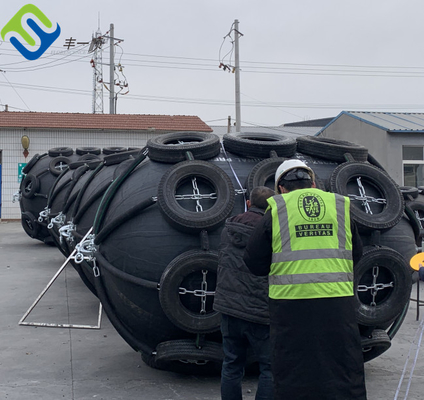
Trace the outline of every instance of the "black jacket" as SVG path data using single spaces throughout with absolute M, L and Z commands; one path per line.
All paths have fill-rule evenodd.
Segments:
M 221 242 L 219 250 L 219 259 L 217 284 L 213 308 L 218 311 L 228 315 L 252 322 L 264 324 L 269 324 L 268 295 L 268 281 L 267 277 L 257 277 L 250 272 L 243 261 L 245 247 L 254 228 L 260 221 L 263 215 L 263 210 L 253 207 L 251 207 L 248 211 L 231 218 L 227 219 L 225 226 L 221 234 Z

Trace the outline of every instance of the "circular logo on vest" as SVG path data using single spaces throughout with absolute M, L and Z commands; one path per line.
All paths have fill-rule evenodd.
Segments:
M 310 222 L 314 222 L 319 221 L 323 219 L 325 215 L 325 206 L 324 202 L 320 196 L 314 193 L 307 192 L 300 195 L 298 199 L 298 206 L 300 213 L 304 219 Z

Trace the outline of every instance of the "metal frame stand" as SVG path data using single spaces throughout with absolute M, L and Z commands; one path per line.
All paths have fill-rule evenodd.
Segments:
M 59 324 L 39 322 L 26 322 L 25 320 L 48 290 L 53 284 L 58 277 L 63 271 L 71 259 L 74 259 L 75 254 L 77 253 L 76 247 L 74 250 L 62 265 L 50 281 L 27 311 L 20 320 L 18 324 L 27 326 L 50 327 L 64 328 L 87 329 L 101 329 L 102 309 L 102 305 L 100 301 L 98 316 L 97 325 L 90 325 L 68 324 Z M 81 242 L 82 242 L 88 237 L 92 230 L 90 229 Z
M 422 300 L 420 300 L 420 281 L 419 276 L 416 283 L 417 287 L 417 297 L 416 299 L 412 299 L 412 297 L 410 300 L 415 302 L 417 303 L 416 320 L 417 322 L 419 319 L 420 311 L 420 307 L 423 306 L 424 306 L 424 301 Z

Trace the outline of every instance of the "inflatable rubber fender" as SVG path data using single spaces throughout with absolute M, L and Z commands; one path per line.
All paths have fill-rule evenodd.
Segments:
M 199 160 L 191 160 L 178 163 L 167 170 L 160 180 L 157 197 L 160 209 L 167 221 L 176 228 L 184 232 L 199 232 L 203 230 L 215 230 L 231 214 L 235 201 L 235 191 L 232 183 L 225 171 L 213 164 Z M 184 188 L 187 194 L 179 194 Z M 182 207 L 191 207 L 193 211 L 187 208 Z M 206 194 L 201 192 L 210 191 Z M 188 196 L 183 198 L 177 196 Z
M 386 351 L 391 347 L 391 340 L 386 331 L 379 329 L 374 329 L 372 332 L 370 337 L 361 337 L 361 343 L 364 360 L 365 363 L 379 356 Z
M 360 145 L 346 141 L 330 138 L 318 136 L 300 136 L 296 138 L 297 144 L 297 152 L 303 153 L 339 162 L 346 162 L 344 154 L 349 153 L 357 161 L 367 161 L 368 157 L 368 149 L 361 145 Z
M 351 215 L 357 224 L 360 231 L 381 230 L 389 229 L 397 224 L 403 215 L 404 207 L 404 201 L 398 186 L 389 175 L 379 168 L 366 163 L 356 162 L 348 162 L 341 164 L 335 168 L 330 178 L 330 183 L 331 191 L 344 195 L 351 199 Z M 363 187 L 367 198 L 365 205 L 361 195 L 361 186 Z
M 213 310 L 212 306 L 215 292 L 218 262 L 218 253 L 213 251 L 191 250 L 179 255 L 170 262 L 162 274 L 160 282 L 159 298 L 163 311 L 172 323 L 185 331 L 193 333 L 210 333 L 220 330 L 221 314 Z
M 394 320 L 401 312 L 409 299 L 412 286 L 411 272 L 408 264 L 404 257 L 396 251 L 386 246 L 379 246 L 375 247 L 366 248 L 362 257 L 354 269 L 354 275 L 355 299 L 357 303 L 357 322 L 362 325 L 367 326 L 378 326 Z
M 21 190 L 22 196 L 28 199 L 33 198 L 38 191 L 40 187 L 40 183 L 39 178 L 34 175 L 30 174 L 27 174 L 24 178 L 21 185 L 22 189 Z
M 121 147 L 115 146 L 117 147 L 107 147 L 103 148 L 103 154 L 107 155 L 114 154 L 127 151 L 127 148 L 125 147 Z
M 66 168 L 67 170 L 71 161 L 68 157 L 62 156 L 57 156 L 50 161 L 49 166 L 49 171 L 55 176 L 59 176 Z
M 71 156 L 74 152 L 72 148 L 68 147 L 57 147 L 49 150 L 48 151 L 48 155 L 51 157 L 55 157 L 62 156 L 67 157 Z
M 273 151 L 280 157 L 290 157 L 295 154 L 297 145 L 295 138 L 285 136 L 281 134 L 274 133 L 252 132 L 241 132 L 232 134 L 228 133 L 223 136 L 223 145 L 226 150 L 237 155 L 250 158 L 267 158 L 270 156 L 270 152 Z
M 98 147 L 77 147 L 75 151 L 77 155 L 85 155 L 89 154 L 96 155 L 100 155 L 101 153 L 101 149 Z
M 24 230 L 31 238 L 36 238 L 40 227 L 35 217 L 31 212 L 27 211 L 22 213 L 21 218 L 21 223 Z
M 151 367 L 157 369 L 177 372 L 179 373 L 199 375 L 200 374 L 219 374 L 220 372 L 223 359 L 223 352 L 221 344 L 213 341 L 203 341 L 201 345 L 196 345 L 196 341 L 189 339 L 181 339 L 162 342 L 157 346 L 155 354 L 150 354 L 142 353 L 142 358 L 145 363 Z
M 183 161 L 187 159 L 186 152 L 190 151 L 195 159 L 204 160 L 212 158 L 219 154 L 220 150 L 220 143 L 219 138 L 216 134 L 204 132 L 187 131 L 185 132 L 175 132 L 159 135 L 149 139 L 147 143 L 148 155 L 151 160 L 166 163 L 175 163 Z

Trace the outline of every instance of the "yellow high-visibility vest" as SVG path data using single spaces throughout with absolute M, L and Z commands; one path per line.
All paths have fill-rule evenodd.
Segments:
M 274 196 L 268 199 L 272 217 L 272 262 L 269 275 L 269 297 L 273 299 L 306 299 L 353 296 L 353 271 L 352 248 L 352 235 L 350 227 L 350 199 L 335 193 L 330 193 L 314 188 L 294 190 L 286 194 Z

